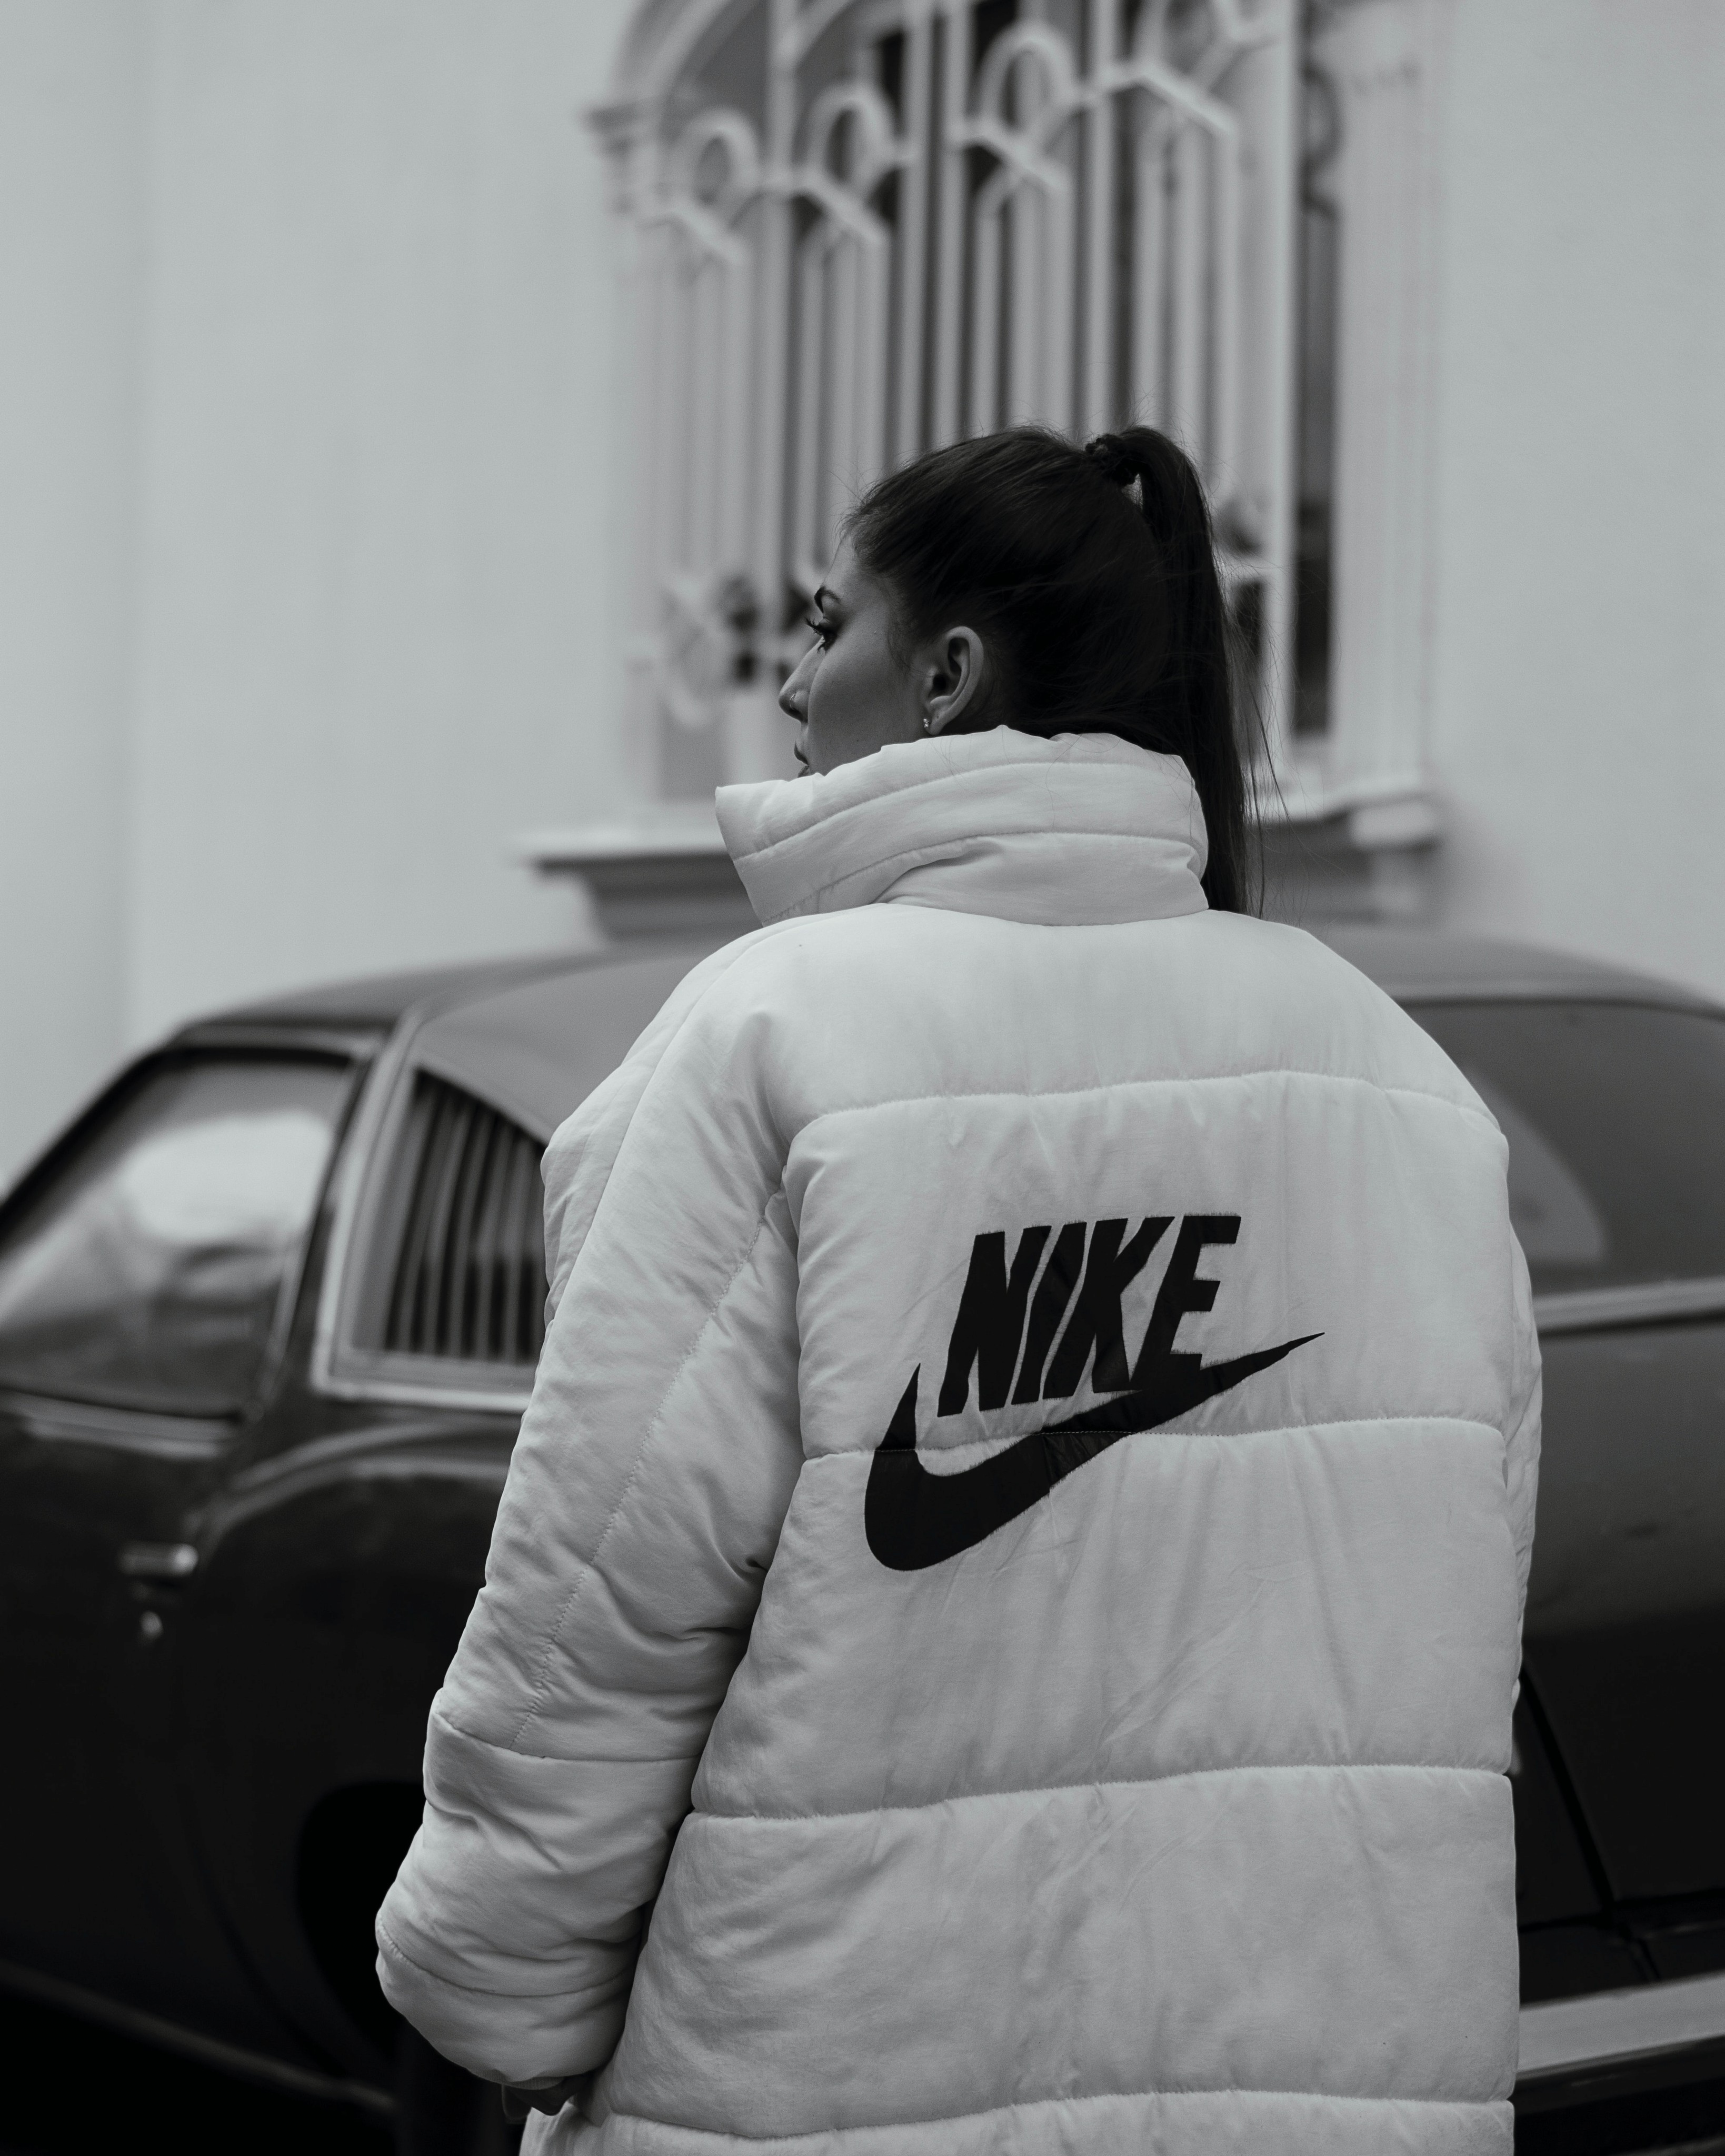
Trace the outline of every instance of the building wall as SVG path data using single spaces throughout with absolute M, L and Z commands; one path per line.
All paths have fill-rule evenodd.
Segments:
M 572 921 L 569 897 L 523 875 L 508 844 L 553 798 L 577 815 L 603 811 L 617 781 L 606 476 L 614 409 L 611 250 L 601 155 L 578 114 L 603 92 L 625 7 L 610 0 L 176 0 L 152 10 L 150 271 L 126 1029 L 144 1037 L 203 1005 L 302 979 L 562 941 Z
M 618 403 L 611 235 L 601 154 L 579 116 L 607 82 L 627 0 L 0 0 L 0 1111 L 3 1179 L 122 1051 L 200 1009 L 307 979 L 565 941 L 577 917 L 567 891 L 536 883 L 511 857 L 511 837 L 547 816 L 603 814 L 620 787 L 609 465 Z
M 123 1031 L 122 899 L 126 872 L 127 685 L 132 619 L 138 393 L 137 329 L 143 231 L 142 24 L 134 12 L 103 0 L 8 0 L 0 9 L 0 1177 L 99 1080 L 121 1050 Z
M 1725 993 L 1725 8 L 1712 0 L 1455 0 L 1447 54 L 1438 396 L 1430 759 L 1448 809 L 1449 833 L 1439 867 L 1440 918 L 1449 926 L 1533 938 L 1627 961 Z

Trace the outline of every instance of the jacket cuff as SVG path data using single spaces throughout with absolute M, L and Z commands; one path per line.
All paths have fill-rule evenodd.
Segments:
M 633 1969 L 602 1984 L 550 1994 L 521 1995 L 483 1992 L 451 1983 L 424 1969 L 406 1955 L 379 1922 L 377 1974 L 386 1998 L 440 2053 L 480 2079 L 519 2087 L 590 2075 L 609 2058 L 621 2035 Z

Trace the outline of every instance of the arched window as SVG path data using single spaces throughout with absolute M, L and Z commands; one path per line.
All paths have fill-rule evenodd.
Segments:
M 827 564 L 845 506 L 879 472 L 947 440 L 1029 418 L 1083 436 L 1139 418 L 1167 429 L 1193 454 L 1212 493 L 1229 588 L 1273 755 L 1293 733 L 1300 54 L 1293 0 L 646 0 L 627 38 L 615 100 L 599 118 L 617 157 L 632 259 L 637 554 L 632 568 L 631 721 L 656 731 L 662 791 L 695 793 L 751 767 L 750 722 L 805 640 L 798 623 Z

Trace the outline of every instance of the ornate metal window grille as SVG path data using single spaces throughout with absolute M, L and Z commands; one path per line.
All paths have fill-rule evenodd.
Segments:
M 829 564 L 845 508 L 876 475 L 933 445 L 1024 419 L 1083 435 L 1139 418 L 1166 428 L 1194 455 L 1214 503 L 1225 574 L 1273 757 L 1291 736 L 1296 472 L 1295 271 L 1299 208 L 1299 34 L 1292 0 L 646 0 L 626 42 L 617 100 L 599 118 L 619 157 L 634 294 L 638 531 L 631 628 L 636 717 L 675 743 L 768 689 L 802 646 L 796 623 Z

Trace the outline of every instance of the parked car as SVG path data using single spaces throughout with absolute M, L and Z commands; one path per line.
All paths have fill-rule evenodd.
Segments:
M 406 2149 L 464 2115 L 473 2149 L 502 2145 L 496 2102 L 398 2027 L 372 1977 L 372 1917 L 417 1822 L 425 1714 L 474 1595 L 544 1321 L 538 1155 L 552 1129 L 608 1070 L 696 956 L 689 946 L 592 958 L 552 958 L 340 986 L 200 1022 L 129 1067 L 0 1204 L 0 1707 L 13 1748 L 0 1789 L 0 1984 L 280 2082 L 396 2112 Z M 1489 1101 L 1510 1139 L 1512 1211 L 1531 1265 L 1546 1361 L 1546 1448 L 1513 1775 L 1523 1968 L 1522 2146 L 1637 2148 L 1725 2120 L 1725 1011 L 1656 983 L 1544 952 L 1421 935 L 1362 930 L 1333 938 L 1441 1041 Z

